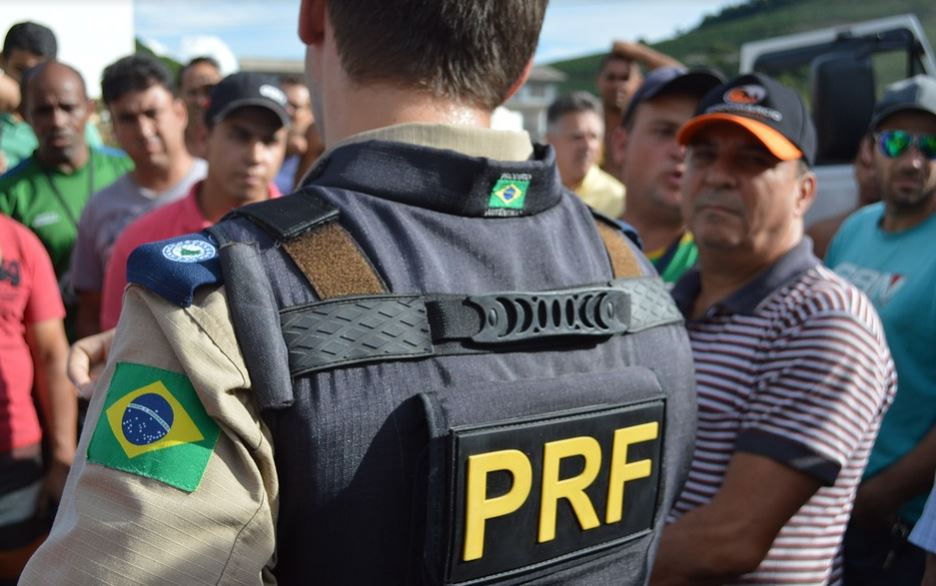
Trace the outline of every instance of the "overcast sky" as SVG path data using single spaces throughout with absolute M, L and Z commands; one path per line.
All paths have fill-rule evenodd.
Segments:
M 230 59 L 249 57 L 302 59 L 304 50 L 295 33 L 299 0 L 135 0 L 136 35 L 180 60 L 202 53 L 224 52 L 223 44 L 231 49 Z M 653 41 L 669 38 L 678 30 L 688 30 L 700 22 L 704 15 L 718 12 L 722 6 L 738 4 L 740 0 L 551 0 L 537 55 L 538 64 L 606 50 L 613 39 L 642 39 Z

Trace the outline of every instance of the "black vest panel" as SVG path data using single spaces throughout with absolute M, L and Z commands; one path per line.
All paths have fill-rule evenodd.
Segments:
M 282 584 L 426 584 L 440 583 L 644 584 L 666 514 L 685 479 L 695 425 L 695 401 L 691 353 L 683 326 L 674 324 L 631 334 L 482 353 L 379 362 L 312 373 L 293 380 L 292 406 L 263 412 L 273 437 L 280 488 L 276 574 Z M 344 146 L 322 164 L 305 187 L 340 211 L 340 223 L 357 241 L 393 294 L 484 294 L 503 291 L 536 292 L 611 281 L 610 263 L 589 210 L 573 195 L 561 189 L 549 149 L 540 149 L 534 161 L 504 164 L 443 151 L 383 142 Z M 561 499 L 556 510 L 557 537 L 537 540 L 536 503 L 541 497 L 540 449 L 525 450 L 534 470 L 530 495 L 516 514 L 487 519 L 479 563 L 469 563 L 465 521 L 452 512 L 464 492 L 450 466 L 461 447 L 478 441 L 503 442 L 531 442 L 563 429 L 594 430 L 653 411 L 660 415 L 658 454 L 642 456 L 653 460 L 653 483 L 624 488 L 625 522 L 636 527 L 623 538 L 613 537 L 603 503 L 611 444 L 602 444 L 602 470 L 594 481 L 593 502 L 602 527 L 578 531 L 573 507 Z M 278 307 L 285 309 L 317 301 L 303 275 L 270 234 L 246 218 L 234 216 L 222 225 L 232 240 L 256 243 Z M 493 185 L 504 175 L 530 177 L 525 207 L 514 217 L 491 216 L 486 212 Z M 482 489 L 490 500 L 519 486 L 492 474 Z M 562 461 L 561 477 L 576 476 L 583 464 Z M 574 555 L 564 555 L 561 544 L 582 537 Z M 644 454 L 635 443 L 628 462 Z M 518 422 L 516 426 L 484 427 L 504 421 Z M 556 413 L 544 428 L 537 418 Z M 523 572 L 499 571 L 520 565 Z

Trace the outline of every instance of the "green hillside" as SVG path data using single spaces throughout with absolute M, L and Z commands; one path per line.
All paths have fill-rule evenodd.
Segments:
M 723 9 L 720 13 L 707 16 L 698 27 L 674 38 L 657 43 L 653 47 L 680 60 L 688 65 L 704 65 L 717 68 L 729 76 L 737 72 L 739 49 L 743 43 L 825 27 L 909 13 L 915 14 L 922 24 L 931 43 L 936 39 L 936 3 L 932 0 L 751 0 L 745 4 Z M 561 91 L 585 90 L 594 91 L 594 79 L 602 55 L 598 54 L 549 64 L 569 75 L 568 81 L 561 87 Z

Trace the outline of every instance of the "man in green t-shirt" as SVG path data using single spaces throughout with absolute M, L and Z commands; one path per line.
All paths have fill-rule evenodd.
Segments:
M 77 234 L 77 222 L 86 203 L 93 193 L 107 186 L 132 168 L 132 162 L 123 152 L 111 149 L 88 148 L 83 129 L 94 106 L 87 96 L 84 80 L 74 68 L 51 60 L 34 68 L 24 81 L 24 113 L 38 140 L 38 147 L 34 154 L 0 178 L 0 211 L 29 227 L 39 238 L 50 255 L 57 277 L 61 280 L 69 265 L 70 256 Z

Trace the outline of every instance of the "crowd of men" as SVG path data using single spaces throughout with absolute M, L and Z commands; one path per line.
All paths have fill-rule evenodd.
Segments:
M 936 78 L 919 75 L 884 88 L 854 162 L 860 208 L 807 229 L 805 215 L 816 196 L 816 130 L 798 92 L 761 73 L 733 77 L 685 66 L 638 43 L 616 42 L 597 73 L 596 90 L 561 96 L 548 110 L 547 146 L 532 144 L 525 133 L 490 129 L 491 113 L 523 85 L 547 2 L 505 3 L 495 20 L 488 0 L 441 0 L 418 15 L 376 0 L 303 0 L 298 29 L 307 48 L 306 79 L 241 72 L 224 77 L 211 57 L 193 58 L 174 77 L 160 60 L 137 54 L 117 59 L 102 72 L 101 96 L 116 145 L 102 145 L 84 78 L 58 55 L 54 32 L 32 21 L 9 29 L 0 56 L 0 316 L 0 383 L 0 584 L 141 583 L 494 583 L 523 581 L 592 584 L 936 584 L 936 462 L 936 360 L 936 258 L 926 252 L 936 229 Z M 443 29 L 427 49 L 408 42 L 415 31 Z M 79 417 L 77 383 L 90 403 Z

